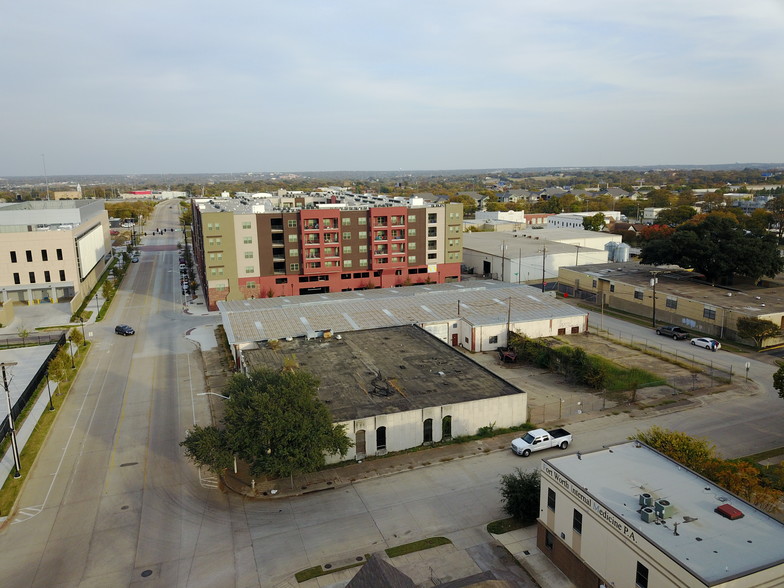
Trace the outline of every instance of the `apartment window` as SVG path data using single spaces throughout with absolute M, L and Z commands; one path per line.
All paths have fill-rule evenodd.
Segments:
M 244 237 L 243 239 L 243 243 L 246 244 L 252 244 L 253 242 L 253 238 L 251 237 Z
M 677 309 L 677 298 L 667 297 L 666 302 L 666 307 L 672 309 Z
M 246 285 L 248 289 L 256 289 L 257 285 L 257 283 L 255 282 L 248 282 Z
M 254 266 L 246 266 L 245 268 L 245 272 L 246 274 L 250 274 L 254 273 Z
M 343 252 L 343 254 L 351 254 L 352 252 L 352 246 L 348 245 L 350 246 L 343 246 L 342 250 Z
M 14 284 L 20 284 L 20 274 L 15 272 L 13 275 Z
M 352 260 L 348 259 L 343 261 L 343 267 L 350 268 L 354 265 L 353 264 Z
M 367 232 L 365 231 L 359 231 L 358 235 L 359 239 L 367 239 Z
M 59 277 L 60 281 L 65 281 L 66 279 L 65 274 L 65 270 L 59 270 Z
M 344 226 L 351 226 L 351 218 L 349 217 L 342 217 L 341 222 L 343 227 Z
M 255 256 L 254 255 L 252 251 L 245 251 L 244 254 L 244 258 L 247 259 L 251 259 Z
M 573 513 L 573 530 L 577 533 L 582 534 L 582 513 L 575 509 Z
M 635 290 L 634 293 L 634 298 L 639 300 L 643 300 L 644 296 L 643 295 L 643 291 L 641 290 Z
M 243 229 L 251 229 L 251 222 L 247 221 L 243 221 L 242 226 Z
M 300 267 L 300 264 L 298 263 L 291 263 L 290 266 L 290 271 L 294 272 L 295 271 L 299 271 Z
M 597 280 L 592 280 L 592 288 L 594 288 L 594 290 L 597 286 Z
M 215 268 L 211 268 L 210 271 L 211 276 L 215 277 L 216 275 L 217 277 L 217 270 Z
M 416 242 L 408 242 L 408 247 L 409 251 L 414 250 L 416 250 Z
M 214 227 L 215 231 L 220 231 L 220 225 L 219 223 L 215 223 Z
M 428 223 L 433 224 L 437 222 L 437 214 L 435 213 L 428 213 Z
M 297 249 L 290 249 L 289 252 L 289 256 L 291 257 L 295 257 L 299 255 L 299 250 Z
M 547 505 L 550 510 L 555 511 L 556 505 L 556 495 L 554 490 L 550 488 L 548 488 L 548 490 Z
M 44 274 L 44 280 L 46 283 L 50 283 L 51 281 L 50 271 L 45 271 Z
M 427 258 L 429 260 L 436 260 L 437 258 L 437 253 L 428 253 Z
M 490 336 L 489 341 L 490 344 L 497 344 L 498 342 L 498 336 Z
M 548 549 L 552 550 L 554 545 L 554 539 L 552 533 L 546 530 L 545 535 L 545 545 Z
M 367 267 L 368 265 L 368 260 L 365 258 L 363 258 L 359 260 L 359 266 L 362 267 Z
M 648 577 L 649 573 L 648 568 L 639 562 L 637 562 L 635 582 L 635 586 L 641 588 L 648 588 Z
M 35 272 L 29 272 L 29 283 L 34 284 L 36 283 L 35 274 Z
M 408 257 L 408 262 L 411 263 L 416 263 L 416 257 L 415 255 L 411 255 L 409 256 Z
M 288 240 L 290 243 L 293 242 L 298 242 L 298 235 L 296 234 L 289 234 L 288 236 Z
M 615 292 L 615 286 L 616 285 L 612 284 L 610 286 L 610 292 Z
M 287 222 L 288 229 L 289 228 L 296 228 L 297 226 L 297 220 L 295 219 L 289 219 Z
M 408 231 L 408 235 L 411 236 L 416 236 L 416 229 L 414 228 L 409 228 Z
M 208 223 L 207 225 L 207 229 L 208 231 L 212 231 L 213 229 L 213 225 L 212 223 Z
M 209 256 L 209 260 L 210 262 L 214 262 L 215 260 L 215 255 L 214 253 L 210 253 Z
M 367 218 L 365 217 L 359 217 L 358 220 L 358 224 L 361 225 L 366 225 L 367 223 Z
M 412 214 L 408 215 L 408 223 L 409 221 L 411 223 L 416 222 L 416 215 Z
M 27 262 L 32 262 L 33 260 L 32 251 L 30 250 L 26 250 L 26 258 Z
M 715 319 L 716 317 L 716 309 L 712 307 L 709 307 L 705 306 L 703 312 L 703 317 L 709 319 Z
M 222 292 L 226 290 L 226 288 L 225 284 L 220 284 L 222 285 L 217 285 L 216 288 L 217 291 Z
M 367 245 L 359 245 L 358 248 L 359 253 L 367 253 Z
M 41 250 L 42 261 L 46 262 L 47 260 L 48 262 L 48 251 L 44 249 Z
M 16 251 L 11 251 L 10 254 L 11 263 L 17 263 L 17 256 Z

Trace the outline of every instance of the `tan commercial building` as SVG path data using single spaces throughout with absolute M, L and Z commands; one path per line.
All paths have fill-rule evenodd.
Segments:
M 541 469 L 541 490 L 537 545 L 579 588 L 679 588 L 717 587 L 724 588 L 770 588 L 784 586 L 784 525 L 743 500 L 641 443 L 629 442 L 588 453 L 579 453 L 542 460 Z
M 773 284 L 735 288 L 714 286 L 698 279 L 693 272 L 677 268 L 665 268 L 629 262 L 590 265 L 582 267 L 562 267 L 559 271 L 559 289 L 562 293 L 596 304 L 597 308 L 608 307 L 651 319 L 651 325 L 671 324 L 699 334 L 725 339 L 737 339 L 737 320 L 741 317 L 754 317 L 770 321 L 784 328 L 784 287 Z M 782 338 L 770 338 L 763 341 L 763 347 L 780 343 Z
M 96 284 L 106 265 L 106 255 L 111 251 L 108 216 L 103 201 L 32 201 L 8 204 L 0 207 L 0 294 L 2 302 L 36 303 L 70 301 L 72 312 L 78 309 L 85 297 Z

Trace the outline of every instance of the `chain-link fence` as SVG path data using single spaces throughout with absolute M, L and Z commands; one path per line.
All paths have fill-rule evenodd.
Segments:
M 604 394 L 586 394 L 565 396 L 555 400 L 536 405 L 528 403 L 528 421 L 534 423 L 547 423 L 569 418 L 585 413 L 597 412 L 615 406 L 616 402 L 608 398 L 605 392 Z

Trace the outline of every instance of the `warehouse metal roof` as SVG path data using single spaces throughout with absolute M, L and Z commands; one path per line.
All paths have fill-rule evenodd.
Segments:
M 290 337 L 310 337 L 328 330 L 338 333 L 413 324 L 423 325 L 461 319 L 475 326 L 537 321 L 586 315 L 585 311 L 571 306 L 527 285 L 511 284 L 488 280 L 434 285 L 427 285 L 346 292 L 235 301 L 221 301 L 217 302 L 230 345 Z

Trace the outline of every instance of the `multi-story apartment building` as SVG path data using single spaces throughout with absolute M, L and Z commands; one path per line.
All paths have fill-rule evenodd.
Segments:
M 416 200 L 412 203 L 390 202 L 386 205 L 356 205 L 353 199 L 332 196 L 327 203 L 299 199 L 294 207 L 276 208 L 247 200 L 227 199 L 193 199 L 193 251 L 209 308 L 215 310 L 217 301 L 346 291 L 427 283 L 441 283 L 459 280 L 462 257 L 462 205 L 458 203 L 430 206 Z
M 96 284 L 106 265 L 105 255 L 110 252 L 109 222 L 103 201 L 62 200 L 58 201 L 32 201 L 0 205 L 0 289 L 2 302 L 22 302 L 29 303 L 70 301 L 71 310 L 75 311 L 81 304 L 84 298 Z

